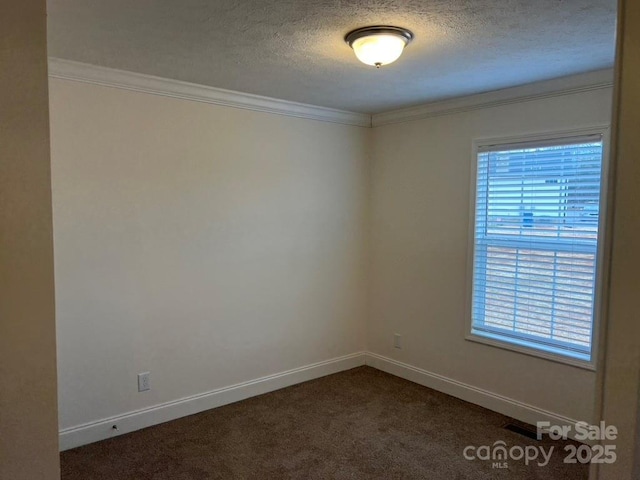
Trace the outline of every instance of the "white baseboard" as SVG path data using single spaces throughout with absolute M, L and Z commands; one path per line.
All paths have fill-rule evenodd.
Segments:
M 309 365 L 196 395 L 66 429 L 60 431 L 60 450 L 66 450 L 113 437 L 197 413 L 321 377 L 360 366 L 367 365 L 385 372 L 480 406 L 534 426 L 539 421 L 547 421 L 554 425 L 571 427 L 570 432 L 574 432 L 577 421 L 501 395 L 370 352 L 360 352 L 349 355 Z M 119 429 L 112 429 L 115 424 Z
M 65 450 L 102 440 L 204 411 L 307 381 L 360 366 L 365 365 L 365 353 L 360 352 L 349 355 L 305 366 L 253 380 L 203 393 L 97 421 L 65 429 L 59 432 L 60 449 Z M 112 428 L 117 424 L 117 430 Z
M 486 390 L 397 361 L 371 352 L 366 352 L 366 365 L 435 390 L 488 409 L 534 426 L 540 421 L 548 421 L 551 425 L 570 426 L 570 432 L 574 433 L 577 420 L 562 416 L 516 400 L 496 394 Z

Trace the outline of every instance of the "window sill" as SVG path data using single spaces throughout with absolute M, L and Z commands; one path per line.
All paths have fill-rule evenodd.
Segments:
M 596 366 L 593 360 L 589 361 L 545 351 L 532 347 L 527 346 L 525 342 L 522 344 L 507 342 L 489 334 L 479 333 L 470 333 L 465 336 L 465 340 L 527 355 L 543 359 L 592 371 L 596 371 Z

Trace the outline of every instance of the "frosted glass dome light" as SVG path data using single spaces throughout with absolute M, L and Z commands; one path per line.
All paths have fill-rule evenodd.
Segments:
M 366 27 L 355 30 L 346 35 L 345 40 L 352 48 L 357 58 L 362 62 L 368 65 L 379 67 L 393 62 L 399 58 L 405 47 L 413 38 L 413 34 L 409 31 L 403 28 L 387 26 L 376 26 L 372 27 Z

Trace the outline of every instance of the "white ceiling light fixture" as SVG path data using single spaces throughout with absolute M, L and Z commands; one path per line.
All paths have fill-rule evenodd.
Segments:
M 364 63 L 379 68 L 380 66 L 390 64 L 399 58 L 405 47 L 412 41 L 414 37 L 413 33 L 406 29 L 392 26 L 371 26 L 357 29 L 348 33 L 345 37 L 346 43 L 351 46 L 359 60 Z

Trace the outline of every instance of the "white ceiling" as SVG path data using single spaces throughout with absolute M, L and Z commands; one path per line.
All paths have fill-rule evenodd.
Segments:
M 488 91 L 612 66 L 614 57 L 616 0 L 259 0 L 48 0 L 49 56 L 277 98 L 364 113 L 375 113 L 447 98 Z M 379 70 L 360 64 L 342 38 L 354 28 L 377 24 L 399 25 L 413 31 L 415 38 L 398 61 Z

